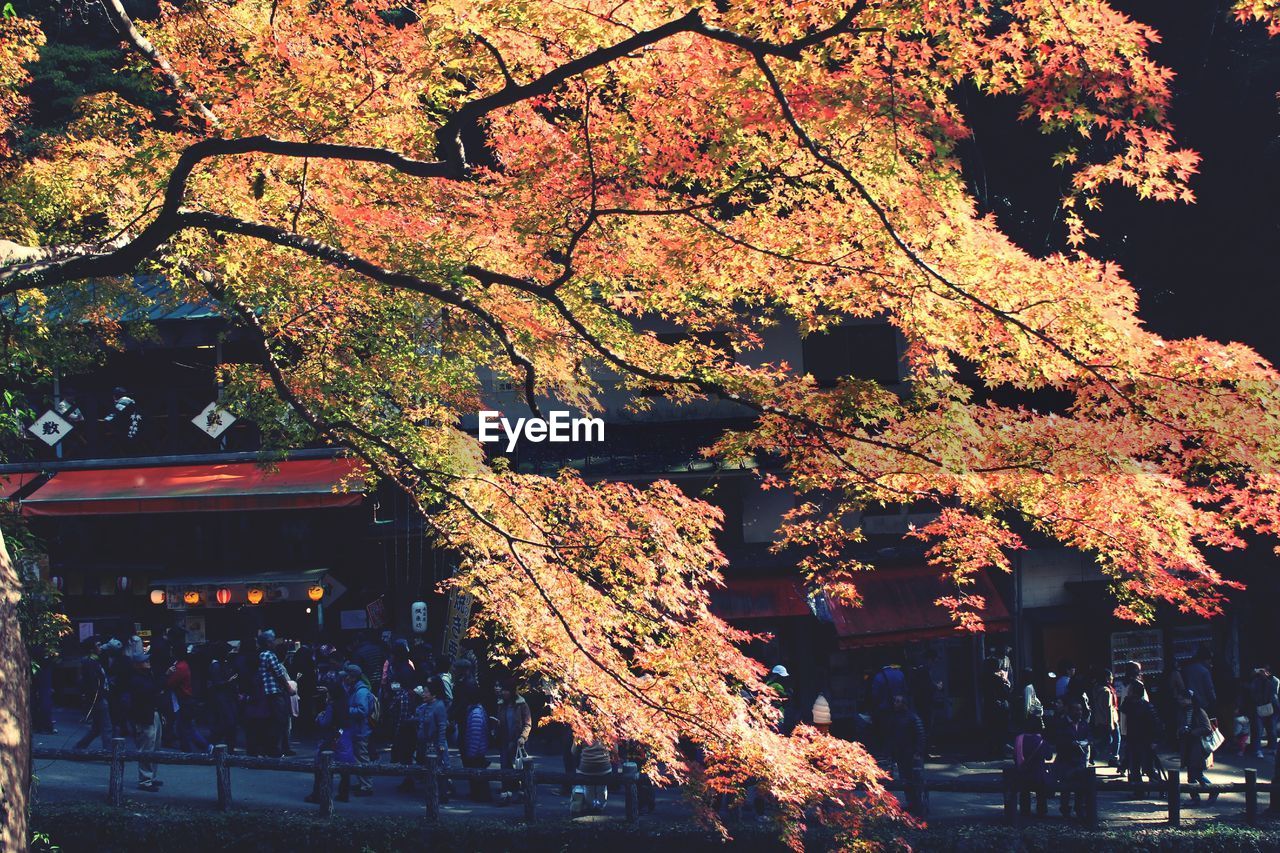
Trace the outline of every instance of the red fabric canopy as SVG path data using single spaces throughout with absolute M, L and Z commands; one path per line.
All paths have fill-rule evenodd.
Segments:
M 362 493 L 336 491 L 349 477 L 365 473 L 363 462 L 347 459 L 281 461 L 271 470 L 252 463 L 237 463 L 139 468 L 62 471 L 21 503 L 21 513 L 26 516 L 110 515 L 127 514 L 352 507 L 361 503 Z
M 40 475 L 37 473 L 17 473 L 0 475 L 0 500 L 8 500 L 33 479 Z
M 841 648 L 848 648 L 895 643 L 961 635 L 947 610 L 934 603 L 938 598 L 957 595 L 955 584 L 941 578 L 941 569 L 931 566 L 914 566 L 906 568 L 879 568 L 857 576 L 855 584 L 862 598 L 861 607 L 853 607 L 830 600 L 830 609 Z M 987 629 L 1008 627 L 1011 623 L 1009 612 L 986 572 L 979 572 L 975 577 L 975 585 L 965 592 L 984 597 L 986 606 L 981 613 Z
M 798 580 L 792 578 L 726 578 L 726 588 L 711 588 L 711 610 L 719 617 L 726 620 L 775 617 L 811 616 L 812 612 L 800 591 Z

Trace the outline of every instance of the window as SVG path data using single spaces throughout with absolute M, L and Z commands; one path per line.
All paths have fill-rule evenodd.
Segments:
M 802 349 L 805 372 L 813 376 L 820 387 L 833 387 L 840 378 L 851 377 L 892 384 L 900 381 L 897 331 L 890 325 L 884 323 L 840 327 L 809 335 L 804 339 Z

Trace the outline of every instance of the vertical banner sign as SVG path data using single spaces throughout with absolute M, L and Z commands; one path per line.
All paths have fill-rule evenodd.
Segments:
M 445 624 L 445 634 L 443 642 L 443 652 L 456 659 L 459 653 L 462 640 L 468 625 L 472 603 L 472 596 L 467 593 L 460 593 L 456 588 L 450 590 L 447 605 L 447 612 Z

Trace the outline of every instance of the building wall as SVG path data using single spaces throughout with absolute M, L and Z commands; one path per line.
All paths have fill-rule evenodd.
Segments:
M 1025 609 L 1066 605 L 1073 601 L 1066 583 L 1075 583 L 1105 581 L 1105 577 L 1096 562 L 1082 552 L 1073 549 L 1045 547 L 1031 549 L 1020 554 L 1019 570 L 1021 577 L 1021 607 Z

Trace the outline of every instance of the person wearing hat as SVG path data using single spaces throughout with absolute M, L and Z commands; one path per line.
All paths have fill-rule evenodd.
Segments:
M 367 680 L 361 667 L 353 662 L 345 665 L 343 679 L 348 695 L 348 719 L 352 742 L 352 749 L 358 764 L 371 764 L 370 741 L 373 731 L 376 703 Z M 368 774 L 358 774 L 355 780 L 355 796 L 370 796 L 373 792 L 373 785 Z
M 127 682 L 123 689 L 121 702 L 125 710 L 125 721 L 130 731 L 135 748 L 140 751 L 153 751 L 159 748 L 162 731 L 160 711 L 161 692 L 158 683 L 151 673 L 150 654 L 144 649 L 141 637 L 133 636 L 126 648 L 124 657 L 129 668 Z M 157 766 L 154 762 L 138 761 L 138 786 L 140 790 L 154 792 L 162 783 L 157 778 Z
M 289 698 L 296 690 L 296 683 L 291 680 L 287 671 L 275 652 L 276 636 L 274 630 L 266 629 L 257 635 L 258 654 L 257 667 L 257 687 L 265 701 L 267 717 L 262 722 L 261 741 L 259 745 L 262 754 L 272 757 L 280 757 L 285 750 L 291 706 Z
M 113 732 L 108 699 L 108 680 L 103 658 L 102 646 L 97 637 L 92 637 L 84 641 L 84 653 L 81 661 L 80 676 L 80 689 L 88 709 L 86 717 L 90 724 L 89 730 L 75 745 L 76 749 L 86 749 L 94 738 L 100 735 L 103 750 L 109 749 Z
M 781 713 L 778 729 L 782 734 L 789 734 L 796 721 L 793 717 L 793 705 L 789 671 L 783 664 L 773 666 L 765 683 L 776 695 L 774 701 Z
M 573 816 L 602 813 L 608 798 L 608 785 L 607 778 L 613 774 L 613 763 L 608 749 L 602 742 L 596 741 L 581 748 L 578 767 L 578 773 L 582 775 L 600 777 L 600 783 L 574 786 L 570 804 L 570 812 Z

